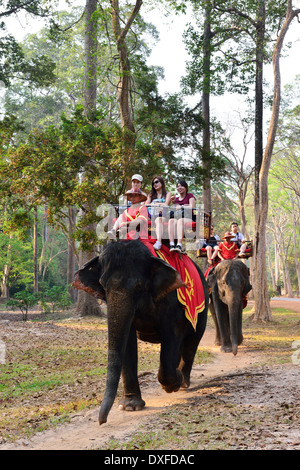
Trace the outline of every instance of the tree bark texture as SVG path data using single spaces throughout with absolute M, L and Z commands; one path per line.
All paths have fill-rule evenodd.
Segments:
M 85 112 L 88 117 L 96 108 L 97 84 L 97 23 L 98 25 L 97 16 L 97 0 L 86 0 L 85 15 L 85 55 L 84 90 Z
M 255 88 L 255 183 L 254 204 L 256 220 L 258 216 L 259 206 L 259 177 L 263 156 L 263 71 L 264 53 L 265 31 L 265 0 L 259 0 L 258 4 L 256 28 L 256 65 Z
M 37 207 L 35 207 L 34 210 L 34 217 L 33 238 L 33 248 L 34 268 L 34 292 L 37 293 L 39 289 L 38 288 L 38 222 Z
M 97 22 L 97 0 L 86 0 L 85 25 L 85 80 L 84 85 L 85 115 L 92 118 L 96 110 L 97 84 Z M 76 310 L 77 314 L 83 316 L 90 315 L 103 316 L 98 300 L 81 290 L 78 293 L 78 297 Z M 96 255 L 93 250 L 89 252 L 81 252 L 79 257 L 80 265 L 84 265 L 88 261 Z M 96 230 L 96 226 L 87 226 L 86 231 Z M 84 209 L 88 212 L 94 209 L 87 204 Z
M 210 164 L 209 160 L 210 156 L 210 74 L 211 52 L 211 33 L 210 24 L 211 2 L 207 0 L 205 8 L 204 30 L 203 43 L 203 79 L 202 102 L 202 116 L 204 121 L 203 136 L 203 160 L 202 165 L 205 170 L 209 170 Z M 209 177 L 205 177 L 203 185 L 203 203 L 205 212 L 211 212 L 211 182 Z
M 77 297 L 77 290 L 73 287 L 71 285 L 74 279 L 75 271 L 75 248 L 73 236 L 76 218 L 76 213 L 74 208 L 70 207 L 68 209 L 69 222 L 68 239 L 68 247 L 67 270 L 67 279 L 68 291 L 74 304 Z

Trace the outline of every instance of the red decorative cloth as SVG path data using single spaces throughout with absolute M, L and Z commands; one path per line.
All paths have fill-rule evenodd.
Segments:
M 192 260 L 185 254 L 181 254 L 181 260 L 178 253 L 169 251 L 169 248 L 164 245 L 163 244 L 160 250 L 155 251 L 153 245 L 157 240 L 150 238 L 141 240 L 154 256 L 158 256 L 169 264 L 179 272 L 184 283 L 187 286 L 177 289 L 177 295 L 179 302 L 185 307 L 185 316 L 191 323 L 194 329 L 196 329 L 198 317 L 198 314 L 204 310 L 205 306 L 205 298 L 203 286 L 198 272 Z

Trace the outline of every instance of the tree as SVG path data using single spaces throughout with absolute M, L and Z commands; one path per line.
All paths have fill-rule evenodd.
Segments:
M 25 80 L 40 86 L 43 84 L 49 84 L 53 81 L 55 77 L 53 72 L 55 65 L 51 59 L 45 55 L 39 52 L 30 60 L 26 60 L 22 48 L 13 36 L 6 34 L 0 38 L 0 61 L 1 65 L 0 72 L 0 79 L 6 86 L 10 86 L 13 81 L 18 76 Z M 51 3 L 47 1 L 42 3 L 40 0 L 3 0 L 0 5 L 0 16 L 1 20 L 0 27 L 0 32 L 5 30 L 5 19 L 8 17 L 21 11 L 25 11 L 31 15 L 47 18 L 51 16 Z
M 28 313 L 29 308 L 35 306 L 38 300 L 38 296 L 37 293 L 32 293 L 26 290 L 25 290 L 15 294 L 14 298 L 7 301 L 6 305 L 14 310 L 18 309 L 22 312 L 23 320 L 23 321 L 27 321 Z
M 97 87 L 97 31 L 98 24 L 97 11 L 97 0 L 86 0 L 85 13 L 85 50 L 84 57 L 85 61 L 84 70 L 84 107 L 86 115 L 93 120 L 96 109 Z
M 86 0 L 85 15 L 85 46 L 84 87 L 84 111 L 87 118 L 93 123 L 95 123 L 97 91 L 97 28 L 98 24 L 97 11 L 97 0 Z M 102 312 L 98 302 L 95 298 L 83 291 L 78 291 L 77 312 L 80 316 L 89 315 L 93 315 L 102 316 Z M 80 257 L 80 265 L 84 265 L 88 261 L 95 256 L 95 247 L 88 250 L 81 250 Z M 94 213 L 95 209 L 92 203 L 89 201 L 84 204 L 83 209 L 85 213 Z M 91 222 L 83 228 L 87 233 L 96 232 L 96 226 L 95 222 Z M 86 178 L 84 173 L 81 174 L 83 180 Z M 92 160 L 88 164 L 93 165 Z
M 220 180 L 216 180 L 212 188 L 213 191 L 222 202 L 232 220 L 241 220 L 241 231 L 245 236 L 247 240 L 250 240 L 249 230 L 247 226 L 245 207 L 249 184 L 253 176 L 254 169 L 251 165 L 247 164 L 247 159 L 249 151 L 249 145 L 252 140 L 253 135 L 250 131 L 251 121 L 246 117 L 242 118 L 239 114 L 239 121 L 237 124 L 231 123 L 231 127 L 222 132 L 220 128 L 219 134 L 219 138 L 213 140 L 218 142 L 219 146 L 219 151 L 222 155 L 226 165 Z M 242 133 L 242 148 L 238 152 L 231 146 L 232 129 L 236 129 L 237 126 Z M 230 198 L 231 204 L 229 202 Z
M 268 176 L 278 124 L 281 95 L 280 64 L 280 56 L 285 36 L 290 24 L 296 16 L 300 13 L 300 9 L 293 10 L 292 1 L 288 0 L 285 18 L 279 33 L 274 47 L 272 60 L 273 64 L 274 83 L 273 90 L 273 101 L 271 118 L 266 145 L 259 174 L 259 203 L 255 233 L 255 242 L 254 246 L 255 252 L 255 286 L 254 290 L 255 302 L 255 319 L 264 320 L 270 320 L 272 317 L 268 295 L 266 265 L 266 227 L 268 212 Z
M 287 235 L 290 239 L 290 252 L 283 255 L 290 258 L 288 262 L 295 265 L 296 280 L 294 289 L 300 291 L 300 255 L 299 232 L 300 208 L 300 181 L 299 158 L 299 133 L 300 129 L 299 120 L 299 107 L 290 108 L 290 103 L 299 96 L 299 76 L 296 80 L 290 85 L 285 88 L 285 92 L 283 96 L 283 103 L 286 99 L 287 105 L 283 106 L 283 112 L 279 121 L 274 150 L 270 170 L 269 181 L 270 213 L 274 227 L 274 231 L 280 219 L 284 218 L 285 222 Z M 283 246 L 278 244 L 278 251 Z

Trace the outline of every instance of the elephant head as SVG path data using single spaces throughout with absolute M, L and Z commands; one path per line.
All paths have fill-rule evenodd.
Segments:
M 211 304 L 210 309 L 216 325 L 216 333 L 217 342 L 221 342 L 221 350 L 225 352 L 232 352 L 237 355 L 238 345 L 242 343 L 243 338 L 242 333 L 242 321 L 243 299 L 252 288 L 249 281 L 249 270 L 245 264 L 239 260 L 225 260 L 220 263 L 210 271 L 207 280 L 208 285 L 211 290 Z
M 131 328 L 136 312 L 144 312 L 146 322 L 148 312 L 154 311 L 156 303 L 170 292 L 185 285 L 177 271 L 161 259 L 153 256 L 143 244 L 137 241 L 121 241 L 112 243 L 106 246 L 102 254 L 88 262 L 85 266 L 77 271 L 73 286 L 84 290 L 90 294 L 107 302 L 108 344 L 108 360 L 106 389 L 99 416 L 100 424 L 105 423 L 109 412 L 113 404 L 116 395 L 121 373 L 122 365 Z M 138 329 L 138 325 L 134 326 Z

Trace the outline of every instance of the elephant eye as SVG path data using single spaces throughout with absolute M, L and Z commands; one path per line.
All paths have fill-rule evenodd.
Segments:
M 138 279 L 136 282 L 135 287 L 137 289 L 141 289 L 143 285 L 141 280 Z

